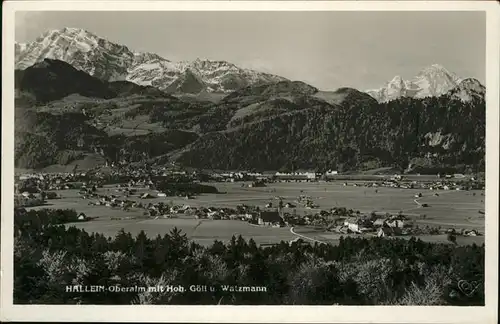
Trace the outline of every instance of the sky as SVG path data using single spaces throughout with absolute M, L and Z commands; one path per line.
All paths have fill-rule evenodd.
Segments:
M 486 17 L 484 12 L 408 12 L 328 11 L 304 12 L 137 12 L 48 12 L 16 12 L 16 42 L 31 42 L 47 30 L 68 27 L 83 28 L 110 41 L 124 45 L 133 51 L 154 53 L 173 61 L 193 60 L 197 59 L 224 60 L 242 67 L 275 74 L 294 80 L 303 81 L 323 90 L 334 90 L 340 87 L 352 87 L 363 90 L 380 87 L 397 75 L 410 79 L 422 69 L 432 64 L 440 64 L 460 77 L 475 77 L 484 84 L 485 77 L 486 35 Z

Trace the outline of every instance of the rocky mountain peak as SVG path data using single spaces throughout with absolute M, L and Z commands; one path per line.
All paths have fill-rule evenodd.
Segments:
M 153 86 L 163 90 L 182 93 L 184 88 L 190 91 L 199 91 L 228 93 L 250 85 L 266 84 L 286 80 L 282 77 L 240 68 L 231 63 L 224 61 L 197 60 L 190 62 L 172 62 L 154 53 L 137 53 L 130 50 L 127 46 L 114 43 L 81 28 L 64 28 L 47 31 L 35 40 L 25 45 L 16 44 L 16 69 L 22 70 L 47 58 L 59 60 L 69 63 L 77 69 L 85 72 L 104 81 L 120 81 L 124 80 L 145 86 Z M 185 87 L 187 79 L 190 86 Z M 194 79 L 197 85 L 192 87 Z
M 486 89 L 477 79 L 473 78 L 466 78 L 460 82 L 458 86 L 451 90 L 450 91 L 451 96 L 464 102 L 469 102 L 475 99 L 484 99 L 486 93 Z
M 413 78 L 409 80 L 405 80 L 400 76 L 396 76 L 383 87 L 378 89 L 367 90 L 366 92 L 378 101 L 381 102 L 387 102 L 402 97 L 423 98 L 428 97 L 439 96 L 447 93 L 458 86 L 463 80 L 453 73 L 449 71 L 443 66 L 439 64 L 433 64 L 424 68 Z

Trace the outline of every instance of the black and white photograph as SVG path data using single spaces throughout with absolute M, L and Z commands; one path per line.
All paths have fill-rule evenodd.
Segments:
M 85 307 L 87 313 L 101 305 L 129 306 L 192 306 L 182 311 L 195 319 L 223 319 L 214 313 L 225 306 L 290 306 L 280 320 L 291 322 L 305 317 L 298 311 L 304 306 L 324 306 L 330 317 L 347 306 L 389 306 L 393 315 L 386 322 L 445 322 L 455 319 L 473 323 L 496 322 L 498 249 L 498 41 L 498 5 L 477 1 L 432 10 L 432 1 L 412 10 L 382 2 L 375 6 L 338 10 L 343 3 L 257 2 L 240 5 L 223 1 L 206 3 L 203 10 L 173 2 L 151 9 L 137 2 L 82 3 L 72 9 L 70 2 L 37 3 L 23 1 L 6 7 L 10 29 L 4 33 L 2 131 L 2 304 L 18 311 L 16 316 L 61 316 L 55 308 L 30 310 L 33 305 Z M 434 306 L 431 314 L 451 314 L 449 318 L 432 317 L 426 308 L 405 316 L 407 306 Z M 246 307 L 247 323 L 257 316 L 266 321 L 265 312 Z M 306 313 L 327 321 L 321 310 Z M 204 318 L 199 306 L 214 306 Z M 108 317 L 122 315 L 119 307 Z

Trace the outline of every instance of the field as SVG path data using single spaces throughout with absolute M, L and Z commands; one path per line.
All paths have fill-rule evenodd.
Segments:
M 241 235 L 247 239 L 253 238 L 259 244 L 271 244 L 279 242 L 282 240 L 288 241 L 296 237 L 291 233 L 289 228 L 279 228 L 261 227 L 240 221 L 232 220 L 197 220 L 193 218 L 175 218 L 171 219 L 152 219 L 142 220 L 102 221 L 98 220 L 82 223 L 69 224 L 69 226 L 74 225 L 89 232 L 99 232 L 109 236 L 114 236 L 121 228 L 135 236 L 143 229 L 148 235 L 153 238 L 158 235 L 162 236 L 175 227 L 179 229 L 190 238 L 203 245 L 211 245 L 215 239 L 226 242 L 230 240 L 232 235 Z
M 366 213 L 374 212 L 381 213 L 397 213 L 401 211 L 413 219 L 418 226 L 425 225 L 440 226 L 444 228 L 475 229 L 484 234 L 484 216 L 477 211 L 484 210 L 484 191 L 439 191 L 439 196 L 434 196 L 435 191 L 385 188 L 370 188 L 359 186 L 343 186 L 341 182 L 319 183 L 276 183 L 260 188 L 250 188 L 239 183 L 214 183 L 221 194 L 205 194 L 189 200 L 178 197 L 159 197 L 142 201 L 146 203 L 164 202 L 195 207 L 234 207 L 242 204 L 258 206 L 262 208 L 269 202 L 277 203 L 276 196 L 282 197 L 285 203 L 290 202 L 297 206 L 294 212 L 301 214 L 313 212 L 321 209 L 327 210 L 333 207 L 344 207 Z M 143 230 L 152 237 L 165 234 L 175 227 L 180 229 L 190 237 L 201 244 L 211 244 L 215 239 L 226 241 L 233 235 L 241 235 L 247 239 L 252 238 L 259 244 L 269 244 L 298 237 L 287 228 L 279 228 L 261 227 L 234 220 L 198 220 L 188 217 L 168 219 L 150 219 L 143 216 L 143 210 L 139 209 L 127 212 L 103 206 L 88 206 L 89 201 L 80 198 L 76 190 L 65 190 L 60 192 L 63 198 L 49 201 L 49 205 L 35 208 L 71 208 L 97 219 L 88 222 L 73 224 L 90 232 L 100 232 L 113 237 L 121 228 L 135 235 Z M 322 233 L 305 228 L 294 228 L 295 232 L 320 241 L 334 243 L 338 241 L 340 235 L 327 232 Z M 296 201 L 299 195 L 309 195 L 320 208 L 313 210 L 300 207 Z M 461 244 L 483 243 L 484 236 L 478 237 L 459 237 L 457 241 Z M 444 235 L 419 237 L 427 241 L 447 241 Z M 100 194 L 118 194 L 112 186 L 100 189 Z M 421 191 L 423 196 L 417 202 L 430 205 L 425 208 L 419 206 L 413 196 Z M 425 220 L 419 217 L 423 214 L 427 215 Z M 122 220 L 111 220 L 119 216 Z

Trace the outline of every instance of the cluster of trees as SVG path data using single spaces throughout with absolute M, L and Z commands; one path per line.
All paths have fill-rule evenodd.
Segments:
M 347 98 L 338 106 L 317 102 L 310 102 L 300 110 L 292 109 L 284 113 L 279 113 L 255 121 L 249 116 L 251 122 L 242 127 L 204 135 L 178 160 L 187 165 L 204 168 L 237 169 L 255 168 L 265 170 L 310 168 L 333 169 L 344 171 L 390 166 L 406 169 L 411 162 L 418 172 L 431 172 L 433 167 L 448 172 L 484 171 L 485 135 L 485 100 L 476 98 L 466 103 L 449 95 L 420 99 L 402 98 L 381 104 L 358 95 Z M 440 137 L 440 143 L 431 143 L 429 136 Z M 273 110 L 280 112 L 280 105 Z M 272 105 L 271 100 L 265 104 Z
M 44 204 L 46 200 L 42 197 L 40 197 L 28 198 L 20 195 L 16 195 L 14 198 L 14 204 L 15 208 L 20 207 L 29 207 L 40 206 Z
M 165 235 L 149 239 L 143 231 L 135 237 L 121 230 L 113 239 L 99 234 L 90 234 L 74 227 L 48 224 L 37 226 L 33 224 L 20 226 L 16 221 L 14 302 L 22 304 L 206 304 L 251 304 L 388 305 L 484 305 L 484 288 L 462 291 L 459 284 L 461 280 L 482 282 L 484 274 L 484 246 L 461 246 L 425 243 L 419 240 L 394 240 L 354 238 L 342 238 L 338 246 L 301 244 L 284 242 L 272 247 L 259 247 L 252 238 L 248 242 L 240 236 L 232 238 L 227 244 L 217 241 L 207 247 L 197 245 L 176 229 Z M 118 293 L 105 290 L 93 293 L 66 292 L 66 285 L 88 285 L 134 287 L 145 287 L 174 285 L 186 287 L 186 292 L 168 292 L 134 291 Z M 217 287 L 228 285 L 267 287 L 265 292 L 233 292 L 220 289 L 204 292 L 189 292 L 189 285 L 203 285 Z
M 219 193 L 216 187 L 208 185 L 204 185 L 199 183 L 189 182 L 178 182 L 164 181 L 160 181 L 155 184 L 156 189 L 164 193 L 168 196 L 189 196 L 201 194 L 206 193 Z
M 263 119 L 276 115 L 289 112 L 291 111 L 303 109 L 303 106 L 296 103 L 290 101 L 286 99 L 279 98 L 277 99 L 271 99 L 267 101 L 253 105 L 249 108 L 246 109 L 246 111 L 238 116 L 233 117 L 228 124 L 228 128 L 234 128 Z
M 39 210 L 30 210 L 28 211 L 24 208 L 15 208 L 14 217 L 14 225 L 16 230 L 29 232 L 33 231 L 42 230 L 50 226 L 63 224 L 78 221 L 78 213 L 73 209 L 50 209 L 46 208 Z
M 45 112 L 25 112 L 21 122 L 16 122 L 15 136 L 16 140 L 15 151 L 15 162 L 17 167 L 28 168 L 35 168 L 42 167 L 53 164 L 66 164 L 78 158 L 86 151 L 91 151 L 91 145 L 100 139 L 106 137 L 106 133 L 89 124 L 89 118 L 80 113 L 70 112 L 62 114 L 53 114 Z
M 131 136 L 119 135 L 115 135 L 105 139 L 102 142 L 106 156 L 114 160 L 125 160 L 131 162 L 137 162 L 164 155 L 177 149 L 182 148 L 198 139 L 198 134 L 191 132 L 174 129 L 161 132 L 155 132 L 148 134 Z

